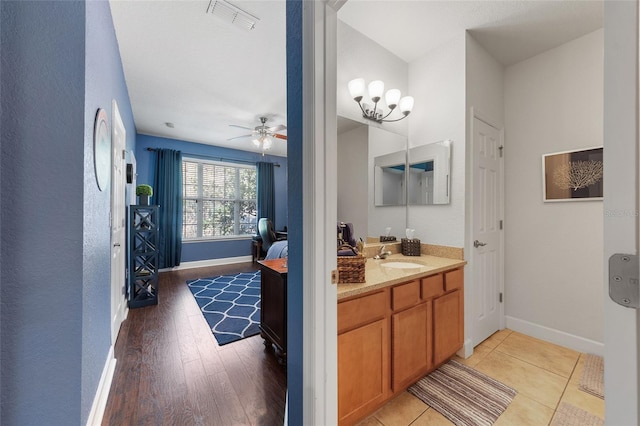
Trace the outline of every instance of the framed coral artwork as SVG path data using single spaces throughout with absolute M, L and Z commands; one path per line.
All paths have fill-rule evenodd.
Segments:
M 603 147 L 590 148 L 546 154 L 542 156 L 543 196 L 543 202 L 603 200 Z

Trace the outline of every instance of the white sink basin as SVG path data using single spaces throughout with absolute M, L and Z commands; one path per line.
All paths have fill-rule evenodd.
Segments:
M 418 263 L 399 261 L 392 261 L 394 262 L 390 262 L 382 263 L 381 266 L 386 267 L 400 269 L 405 269 L 420 268 L 424 266 L 424 265 Z

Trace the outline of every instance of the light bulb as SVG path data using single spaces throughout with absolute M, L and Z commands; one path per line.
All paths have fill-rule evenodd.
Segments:
M 351 97 L 358 102 L 361 101 L 364 94 L 365 88 L 365 82 L 363 78 L 359 78 L 352 80 L 348 83 L 348 87 Z
M 402 98 L 401 98 L 399 102 L 399 106 L 400 110 L 405 116 L 409 114 L 412 111 L 414 103 L 414 98 L 411 96 L 406 96 Z
M 374 103 L 377 103 L 380 99 L 381 98 L 384 91 L 384 84 L 381 80 L 376 80 L 369 83 L 368 87 L 369 95 L 371 99 Z
M 386 92 L 385 97 L 385 101 L 387 105 L 390 109 L 394 109 L 396 107 L 401 96 L 401 94 L 400 90 L 396 89 L 391 89 Z

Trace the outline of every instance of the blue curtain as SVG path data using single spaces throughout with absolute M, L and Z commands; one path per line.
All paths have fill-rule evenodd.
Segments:
M 270 218 L 275 227 L 275 207 L 274 184 L 274 167 L 273 163 L 263 162 L 256 162 L 257 172 L 257 219 L 264 218 Z
M 182 241 L 182 155 L 180 151 L 168 149 L 155 149 L 154 195 L 155 203 L 159 205 L 159 217 L 158 221 L 159 229 L 159 268 L 179 266 L 181 257 Z

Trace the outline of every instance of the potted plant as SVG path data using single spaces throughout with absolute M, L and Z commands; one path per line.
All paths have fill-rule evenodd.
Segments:
M 141 184 L 136 186 L 136 194 L 138 198 L 139 205 L 143 205 L 148 206 L 149 204 L 149 199 L 153 194 L 153 190 L 151 186 L 146 184 Z

